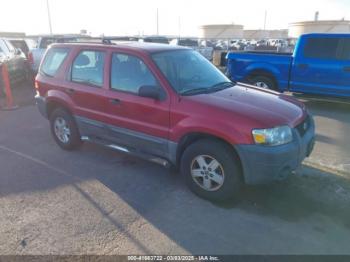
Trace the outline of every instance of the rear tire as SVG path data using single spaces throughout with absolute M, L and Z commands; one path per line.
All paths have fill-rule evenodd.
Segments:
M 79 131 L 76 124 L 74 119 L 70 113 L 62 108 L 56 108 L 50 116 L 50 122 L 51 132 L 56 142 L 62 149 L 71 151 L 79 147 L 82 143 Z
M 255 76 L 251 78 L 250 83 L 255 86 L 266 89 L 275 90 L 277 89 L 275 82 L 270 77 L 262 76 Z
M 240 161 L 237 156 L 233 153 L 232 149 L 228 146 L 221 142 L 212 140 L 204 139 L 206 140 L 200 140 L 189 146 L 183 154 L 181 161 L 181 172 L 189 188 L 197 195 L 202 198 L 213 201 L 221 201 L 228 200 L 238 197 L 242 183 L 242 174 L 240 166 Z

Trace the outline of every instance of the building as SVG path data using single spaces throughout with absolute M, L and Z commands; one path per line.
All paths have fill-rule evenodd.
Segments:
M 228 39 L 243 38 L 243 25 L 229 24 L 214 24 L 210 25 L 204 25 L 199 27 L 200 34 L 199 32 L 199 34 L 200 38 L 213 39 Z
M 25 33 L 21 32 L 0 32 L 0 37 L 4 37 L 7 38 L 5 37 L 14 38 L 23 38 L 27 35 Z

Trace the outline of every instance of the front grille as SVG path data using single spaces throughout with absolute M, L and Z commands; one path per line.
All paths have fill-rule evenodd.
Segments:
M 302 138 L 304 136 L 310 127 L 311 125 L 311 119 L 309 115 L 308 115 L 303 122 L 299 124 L 296 128 Z

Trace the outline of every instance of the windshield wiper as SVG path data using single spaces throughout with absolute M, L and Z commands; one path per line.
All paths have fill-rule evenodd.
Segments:
M 192 89 L 186 90 L 180 93 L 180 94 L 185 96 L 188 95 L 194 95 L 199 94 L 206 93 L 208 92 L 208 88 L 196 88 Z
M 220 82 L 210 87 L 210 90 L 213 91 L 217 91 L 222 90 L 227 88 L 232 87 L 235 85 L 233 82 L 225 81 L 224 82 Z
M 183 95 L 193 95 L 207 93 L 215 92 L 228 88 L 233 87 L 235 84 L 233 82 L 225 81 L 226 82 L 221 82 L 214 85 L 208 88 L 202 88 L 204 87 L 191 89 L 181 92 L 180 94 Z

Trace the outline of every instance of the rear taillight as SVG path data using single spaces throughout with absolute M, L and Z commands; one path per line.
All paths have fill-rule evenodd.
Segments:
M 29 52 L 28 55 L 28 60 L 29 64 L 33 65 L 34 63 L 33 55 L 32 52 Z
M 39 83 L 36 79 L 35 81 L 35 88 L 38 92 L 39 90 Z

